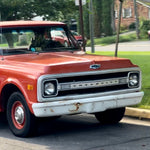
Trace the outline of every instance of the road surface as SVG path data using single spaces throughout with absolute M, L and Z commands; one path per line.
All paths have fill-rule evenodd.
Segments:
M 11 133 L 9 129 L 6 121 L 1 118 L 0 127 L 0 150 L 58 150 L 150 150 L 150 121 L 144 121 L 136 119 L 124 118 L 119 124 L 115 125 L 100 125 L 97 121 L 93 115 L 77 115 L 73 116 L 66 116 L 54 121 L 50 122 L 46 121 L 39 124 L 38 133 L 35 137 L 25 138 L 20 138 L 16 137 Z
M 118 47 L 118 51 L 150 51 L 150 41 L 135 41 L 133 42 L 129 42 L 119 43 Z M 104 46 L 96 45 L 95 47 L 95 51 L 115 51 L 115 44 L 111 44 L 111 45 Z M 86 47 L 86 51 L 91 51 L 91 47 Z

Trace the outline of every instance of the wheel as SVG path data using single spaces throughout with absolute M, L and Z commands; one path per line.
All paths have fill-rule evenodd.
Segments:
M 30 112 L 26 103 L 24 96 L 19 92 L 14 92 L 10 97 L 7 104 L 7 120 L 10 128 L 14 135 L 21 137 L 26 137 L 31 135 L 35 133 L 36 126 L 35 125 L 35 118 Z
M 114 124 L 119 122 L 123 117 L 125 112 L 125 108 L 124 107 L 122 108 L 112 109 L 104 111 L 105 112 L 101 112 L 95 113 L 95 115 L 96 119 L 102 124 Z

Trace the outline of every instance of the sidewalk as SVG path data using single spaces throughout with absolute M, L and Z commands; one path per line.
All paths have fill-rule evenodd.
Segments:
M 119 43 L 118 47 L 118 51 L 150 51 L 150 41 L 134 41 L 132 42 L 127 42 Z M 112 51 L 116 52 L 115 51 L 116 44 L 111 44 L 109 45 L 103 46 L 99 45 L 95 45 L 95 51 Z M 91 47 L 86 47 L 86 51 L 91 51 Z
M 144 109 L 134 108 L 130 107 L 126 107 L 126 109 L 125 116 L 138 118 L 141 119 L 150 119 L 150 110 Z

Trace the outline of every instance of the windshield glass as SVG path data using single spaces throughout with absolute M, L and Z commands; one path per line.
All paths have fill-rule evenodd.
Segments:
M 79 50 L 79 46 L 77 42 L 67 29 L 66 27 L 52 26 L 49 27 L 33 27 L 27 28 L 29 27 L 13 28 L 2 28 L 0 34 L 0 55 L 8 55 L 21 54 L 35 52 L 43 52 L 62 51 L 74 51 Z

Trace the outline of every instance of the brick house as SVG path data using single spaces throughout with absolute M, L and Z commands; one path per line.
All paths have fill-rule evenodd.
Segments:
M 135 22 L 135 18 L 134 5 L 134 0 L 124 0 L 123 4 L 122 15 L 121 21 L 121 25 L 124 26 L 128 27 L 131 24 Z M 150 0 L 138 0 L 136 1 L 137 5 L 137 10 L 139 17 L 139 18 L 150 19 Z M 119 8 L 120 2 L 121 1 L 117 0 L 115 2 L 114 10 L 115 8 L 115 24 L 117 24 L 118 20 L 119 12 Z

